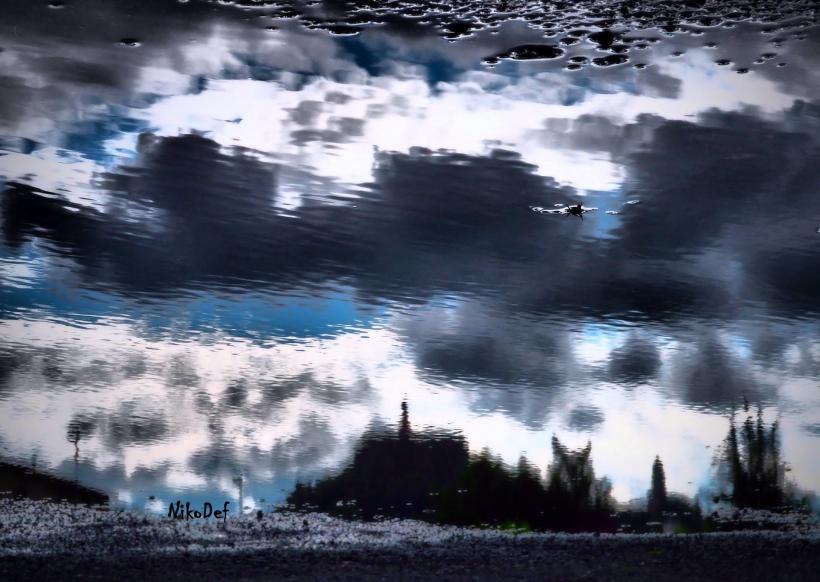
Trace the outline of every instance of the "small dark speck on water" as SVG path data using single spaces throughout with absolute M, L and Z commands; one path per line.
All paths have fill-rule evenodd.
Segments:
M 120 40 L 120 44 L 125 45 L 123 46 L 136 47 L 141 45 L 140 41 L 135 38 L 127 37 Z

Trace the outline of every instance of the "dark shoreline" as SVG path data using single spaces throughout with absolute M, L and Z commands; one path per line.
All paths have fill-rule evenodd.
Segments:
M 6 493 L 35 500 L 65 500 L 70 502 L 95 505 L 108 503 L 109 496 L 99 491 L 59 477 L 11 463 L 0 461 L 0 495 Z

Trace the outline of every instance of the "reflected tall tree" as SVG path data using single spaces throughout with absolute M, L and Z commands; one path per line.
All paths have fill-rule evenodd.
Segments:
M 659 456 L 656 456 L 652 466 L 651 488 L 648 494 L 648 499 L 647 508 L 650 515 L 654 517 L 658 517 L 665 508 L 667 501 L 667 494 L 664 468 Z
M 733 416 L 725 443 L 723 463 L 729 480 L 730 491 L 723 494 L 723 498 L 729 498 L 737 507 L 770 508 L 782 505 L 784 501 L 784 493 L 783 484 L 785 467 L 780 458 L 779 434 L 777 421 L 773 422 L 768 430 L 763 421 L 761 408 L 759 406 L 755 420 L 748 414 L 738 433 Z

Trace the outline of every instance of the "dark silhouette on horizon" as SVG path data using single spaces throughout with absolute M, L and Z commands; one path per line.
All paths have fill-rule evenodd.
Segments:
M 411 429 L 407 405 L 403 401 L 401 420 L 396 435 L 372 433 L 363 438 L 350 465 L 338 475 L 321 480 L 312 485 L 298 483 L 287 501 L 298 507 L 310 507 L 337 514 L 368 519 L 381 515 L 429 519 L 435 507 L 435 495 L 454 486 L 460 471 L 468 462 L 469 453 L 465 439 L 457 434 L 425 432 L 416 432 Z
M 399 426 L 391 435 L 373 431 L 362 439 L 349 465 L 340 473 L 312 484 L 298 483 L 288 498 L 289 506 L 354 518 L 403 517 L 457 525 L 523 530 L 669 532 L 712 531 L 716 526 L 711 517 L 704 517 L 699 501 L 667 490 L 665 467 L 657 454 L 651 466 L 651 484 L 645 499 L 638 499 L 618 511 L 611 495 L 611 485 L 607 477 L 596 478 L 591 457 L 592 443 L 572 451 L 555 436 L 551 438 L 552 458 L 544 479 L 537 468 L 522 454 L 516 467 L 510 467 L 488 449 L 472 455 L 462 434 L 411 429 L 407 402 L 402 402 Z M 780 459 L 776 421 L 767 431 L 759 410 L 756 422 L 749 416 L 738 431 L 732 418 L 718 473 L 724 477 L 726 489 L 712 501 L 727 501 L 737 507 L 776 509 L 787 503 L 794 509 L 801 505 L 783 491 L 784 464 Z
M 784 490 L 786 466 L 780 457 L 778 422 L 774 421 L 767 430 L 762 415 L 762 409 L 758 407 L 755 421 L 749 411 L 748 402 L 744 402 L 744 410 L 746 417 L 739 429 L 735 425 L 734 412 L 730 420 L 730 426 L 724 445 L 721 466 L 728 485 L 719 494 L 717 498 L 730 501 L 739 508 L 771 509 L 781 506 L 788 501 Z
M 371 434 L 363 438 L 350 465 L 338 475 L 320 480 L 313 484 L 297 483 L 287 502 L 296 508 L 315 509 L 339 515 L 369 519 L 378 516 L 411 517 L 444 523 L 531 529 L 594 530 L 613 530 L 611 488 L 608 479 L 596 479 L 591 460 L 591 443 L 576 451 L 569 450 L 554 436 L 552 440 L 553 459 L 547 470 L 547 481 L 542 479 L 537 469 L 523 456 L 513 470 L 486 450 L 472 456 L 462 435 L 411 430 L 406 401 L 402 406 L 401 420 L 395 436 Z
M 5 492 L 10 493 L 12 497 L 20 496 L 28 499 L 57 501 L 64 500 L 76 503 L 89 504 L 106 504 L 109 500 L 108 496 L 92 488 L 79 485 L 76 481 L 71 481 L 43 473 L 34 468 L 30 468 L 0 461 L 0 496 Z

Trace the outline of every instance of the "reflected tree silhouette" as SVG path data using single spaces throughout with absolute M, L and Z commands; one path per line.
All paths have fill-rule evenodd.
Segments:
M 762 410 L 759 406 L 755 419 L 749 412 L 748 402 L 743 406 L 746 417 L 738 429 L 735 423 L 734 414 L 730 419 L 730 427 L 726 438 L 719 470 L 724 476 L 722 489 L 718 495 L 719 499 L 728 500 L 738 507 L 748 507 L 762 509 L 768 509 L 780 506 L 786 501 L 784 489 L 785 464 L 780 457 L 778 422 L 774 421 L 767 429 L 763 420 Z
M 74 417 L 68 424 L 66 428 L 66 437 L 67 441 L 73 444 L 75 449 L 74 458 L 74 480 L 76 484 L 79 480 L 79 464 L 80 450 L 79 446 L 82 439 L 89 437 L 94 430 L 95 426 L 94 422 L 89 419 L 81 417 Z

